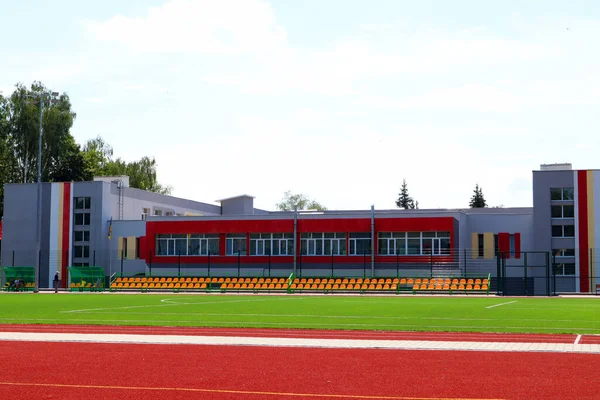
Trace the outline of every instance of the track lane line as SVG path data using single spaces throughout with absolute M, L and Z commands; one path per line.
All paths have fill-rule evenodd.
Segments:
M 478 398 L 446 398 L 414 397 L 392 396 L 332 394 L 306 393 L 282 392 L 252 391 L 219 389 L 197 388 L 171 387 L 149 387 L 127 386 L 95 385 L 64 384 L 52 383 L 35 383 L 13 382 L 0 382 L 0 385 L 9 386 L 49 387 L 60 388 L 106 389 L 115 390 L 165 391 L 193 392 L 208 393 L 237 394 L 294 397 L 340 398 L 349 399 L 369 399 L 392 400 L 502 400 L 504 399 Z
M 578 345 L 582 337 L 582 336 L 580 333 L 575 340 L 574 344 L 577 345 Z

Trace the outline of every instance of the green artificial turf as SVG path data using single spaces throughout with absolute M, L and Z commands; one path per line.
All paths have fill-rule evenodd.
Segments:
M 133 325 L 176 326 L 251 327 L 423 331 L 514 332 L 600 334 L 600 298 L 515 298 L 415 297 L 321 296 L 284 295 L 280 296 L 240 295 L 100 294 L 6 294 L 0 294 L 0 323 Z

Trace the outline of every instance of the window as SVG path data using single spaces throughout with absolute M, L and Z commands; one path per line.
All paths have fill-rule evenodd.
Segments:
M 75 209 L 82 210 L 89 210 L 91 207 L 91 198 L 89 197 L 77 197 L 74 199 L 75 205 Z
M 552 205 L 551 208 L 551 218 L 555 219 L 558 218 L 574 218 L 574 205 Z
M 228 234 L 226 240 L 226 255 L 246 255 L 246 235 L 242 234 Z
M 72 265 L 76 267 L 89 267 L 89 262 L 74 262 Z
M 575 257 L 575 249 L 553 249 L 553 255 L 557 257 Z
M 575 275 L 575 263 L 557 263 L 559 264 L 555 264 L 553 270 L 555 275 L 563 275 L 561 276 L 570 275 Z
M 479 258 L 483 258 L 484 256 L 484 235 L 482 234 L 478 234 L 478 256 Z
M 574 193 L 573 188 L 551 188 L 550 190 L 551 200 L 554 201 L 570 201 L 574 200 Z
M 509 237 L 509 247 L 510 257 L 513 258 L 515 257 L 516 253 L 515 248 L 516 250 L 515 240 L 515 236 L 514 234 L 510 234 Z
M 174 216 L 174 212 L 170 211 L 166 211 L 168 212 L 165 212 L 165 216 Z
M 74 255 L 73 253 L 74 258 L 89 258 L 89 246 L 85 245 L 81 246 L 74 246 Z
M 219 234 L 159 234 L 156 238 L 156 255 L 163 256 L 176 256 L 180 255 L 184 256 L 219 255 Z
M 162 216 L 162 210 L 156 209 L 154 211 L 154 216 Z
M 575 232 L 574 225 L 552 225 L 552 237 L 556 238 L 565 237 L 573 237 L 575 236 Z
M 380 255 L 441 255 L 450 253 L 450 232 L 398 232 L 388 233 L 382 232 L 378 234 L 378 251 Z
M 293 233 L 288 233 L 266 234 L 252 234 L 250 238 L 250 255 L 293 255 L 294 248 L 293 241 Z
M 77 242 L 89 242 L 90 240 L 90 231 L 75 231 L 74 234 L 74 241 Z
M 349 255 L 367 255 L 371 254 L 371 233 L 349 233 L 349 249 L 350 247 Z
M 142 220 L 146 220 L 148 215 L 150 214 L 150 209 L 148 208 L 142 208 L 142 212 L 141 217 Z
M 346 246 L 346 233 L 301 233 L 301 255 L 308 255 L 325 256 L 330 255 L 346 255 L 347 251 Z
M 75 216 L 75 225 L 83 226 L 87 226 L 90 225 L 90 213 L 76 213 Z

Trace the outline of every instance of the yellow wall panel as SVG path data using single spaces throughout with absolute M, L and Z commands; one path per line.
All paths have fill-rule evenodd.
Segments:
M 126 254 L 127 252 L 126 258 L 129 259 L 135 259 L 137 251 L 136 246 L 136 237 L 134 236 L 129 236 L 131 237 L 127 237 L 127 241 Z
M 472 257 L 473 259 L 478 258 L 478 247 L 479 249 L 478 242 L 478 233 L 472 233 Z
M 487 259 L 493 259 L 495 255 L 495 251 L 494 234 L 495 233 L 487 232 L 485 233 L 484 234 L 484 258 Z

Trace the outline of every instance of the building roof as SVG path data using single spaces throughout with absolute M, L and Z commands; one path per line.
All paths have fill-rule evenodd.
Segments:
M 235 199 L 242 198 L 250 198 L 254 199 L 256 197 L 246 194 L 241 194 L 243 195 L 239 195 L 231 197 L 218 200 L 215 201 L 220 202 L 222 202 Z

